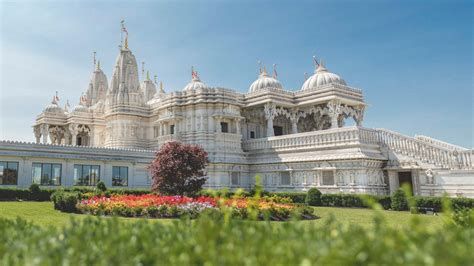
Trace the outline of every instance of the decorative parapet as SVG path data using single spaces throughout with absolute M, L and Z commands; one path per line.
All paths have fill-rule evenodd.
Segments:
M 443 148 L 452 150 L 465 151 L 469 149 L 449 143 L 436 139 L 427 136 L 421 135 L 415 135 L 415 139 L 432 144 Z
M 378 145 L 376 132 L 373 130 L 356 127 L 347 127 L 341 128 L 309 132 L 264 138 L 247 140 L 243 141 L 243 151 L 253 151 L 274 149 L 278 150 L 307 149 L 314 149 L 333 148 L 341 146 L 346 146 L 364 144 L 369 144 Z
M 473 169 L 474 155 L 474 150 L 468 150 L 460 151 L 444 148 L 428 142 L 423 141 L 385 129 L 377 129 L 378 136 L 380 144 L 390 150 L 419 160 L 423 162 L 435 165 L 443 168 L 454 169 Z

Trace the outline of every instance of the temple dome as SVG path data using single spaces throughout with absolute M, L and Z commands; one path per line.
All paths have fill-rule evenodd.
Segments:
M 314 74 L 305 81 L 301 89 L 302 91 L 316 88 L 324 86 L 328 84 L 334 84 L 346 85 L 346 83 L 341 77 L 336 74 L 330 72 L 326 69 L 321 60 L 321 62 L 315 71 L 315 74 Z
M 61 108 L 58 104 L 58 100 L 59 100 L 58 96 L 53 96 L 53 98 L 51 104 L 47 105 L 43 111 L 43 112 L 48 113 L 60 114 L 64 114 L 64 109 Z
M 262 89 L 269 88 L 283 89 L 283 87 L 281 83 L 276 79 L 272 77 L 271 77 L 267 74 L 265 69 L 264 69 L 257 80 L 254 81 L 249 88 L 249 93 L 254 92 Z
M 192 78 L 191 82 L 186 85 L 183 90 L 184 91 L 192 90 L 203 89 L 208 88 L 208 86 L 200 80 L 200 79 L 197 73 L 193 69 L 192 74 Z
M 89 112 L 89 108 L 87 106 L 87 101 L 86 96 L 81 96 L 80 99 L 79 104 L 73 108 L 72 113 L 79 113 L 77 112 L 87 113 Z

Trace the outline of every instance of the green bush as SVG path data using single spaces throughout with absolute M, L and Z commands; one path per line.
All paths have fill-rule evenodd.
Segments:
M 404 191 L 402 189 L 398 189 L 393 193 L 391 201 L 391 206 L 392 210 L 401 211 L 409 210 L 408 209 L 408 203 L 407 198 Z
M 305 201 L 305 203 L 311 206 L 320 206 L 322 205 L 321 198 L 322 193 L 316 188 L 311 188 L 307 193 Z
M 367 227 L 362 225 L 342 223 L 331 218 L 327 219 L 323 224 L 296 222 L 275 225 L 268 222 L 250 222 L 237 219 L 228 219 L 220 213 L 211 212 L 195 220 L 183 219 L 170 221 L 171 224 L 154 223 L 144 220 L 133 222 L 93 217 L 80 220 L 72 220 L 68 226 L 61 228 L 36 226 L 21 219 L 14 220 L 0 219 L 0 265 L 184 265 L 471 265 L 474 260 L 473 246 L 474 228 L 457 226 L 453 223 L 447 223 L 435 231 L 421 223 L 415 223 L 409 228 L 403 229 L 386 225 L 382 217 L 374 217 L 374 227 Z
M 108 191 L 107 190 L 107 188 L 104 182 L 103 181 L 99 181 L 96 186 L 97 190 L 101 191 L 102 192 Z
M 54 208 L 61 211 L 65 212 L 74 213 L 78 212 L 77 208 L 76 207 L 77 204 L 81 198 L 81 193 L 79 192 L 72 192 L 61 190 L 57 190 L 51 195 L 51 199 L 53 202 Z
M 303 192 L 272 192 L 268 193 L 268 196 L 276 196 L 284 198 L 289 198 L 291 199 L 293 203 L 305 203 L 305 201 L 307 193 Z M 267 194 L 266 192 L 265 194 Z

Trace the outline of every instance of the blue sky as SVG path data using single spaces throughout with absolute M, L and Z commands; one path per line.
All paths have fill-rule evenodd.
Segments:
M 72 107 L 76 105 L 82 92 L 86 90 L 93 69 L 92 52 L 96 51 L 106 75 L 110 79 L 120 40 L 120 20 L 125 19 L 129 34 L 129 46 L 139 62 L 145 61 L 147 69 L 163 81 L 167 91 L 180 90 L 189 82 L 191 65 L 195 66 L 202 80 L 211 86 L 220 86 L 244 92 L 258 75 L 257 61 L 261 60 L 269 69 L 276 62 L 280 79 L 286 89 L 297 90 L 301 87 L 305 72 L 313 73 L 312 55 L 323 58 L 328 69 L 342 76 L 350 86 L 362 89 L 369 107 L 365 116 L 364 126 L 389 129 L 409 135 L 422 134 L 467 147 L 473 147 L 473 4 L 469 1 L 183 1 L 97 1 L 68 2 L 58 1 L 4 2 L 0 2 L 0 139 L 34 140 L 31 126 L 35 118 L 50 101 L 55 91 L 59 91 L 62 105 L 68 98 Z

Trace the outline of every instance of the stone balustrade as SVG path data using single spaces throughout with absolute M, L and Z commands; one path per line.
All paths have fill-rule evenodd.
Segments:
M 417 159 L 421 160 L 421 161 L 445 168 L 454 169 L 473 169 L 473 150 L 459 151 L 441 147 L 432 143 L 405 136 L 401 134 L 384 129 L 377 129 L 378 136 L 380 144 L 395 152 Z
M 438 145 L 407 136 L 384 129 L 372 129 L 357 127 L 345 127 L 340 128 L 278 136 L 247 140 L 242 141 L 243 150 L 247 152 L 257 152 L 267 150 L 287 150 L 310 149 L 321 149 L 354 145 L 378 145 L 386 148 L 392 151 L 421 161 L 430 164 L 449 169 L 473 169 L 474 155 L 473 150 L 453 150 L 449 148 L 444 148 Z
M 243 151 L 250 151 L 272 149 L 318 148 L 332 147 L 363 143 L 364 144 L 373 144 L 377 145 L 378 141 L 376 131 L 368 129 L 356 127 L 347 127 L 343 128 L 340 128 L 294 134 L 247 140 L 243 141 Z
M 423 141 L 429 143 L 433 144 L 440 147 L 452 150 L 465 151 L 469 149 L 449 143 L 439 140 L 427 136 L 419 135 L 415 135 L 415 139 Z

